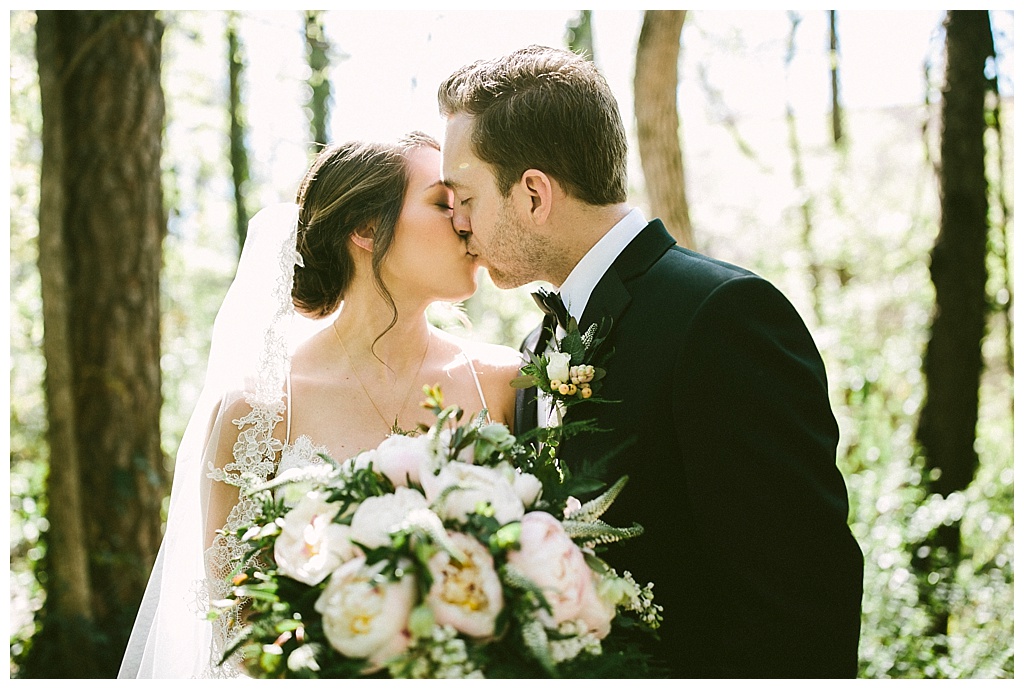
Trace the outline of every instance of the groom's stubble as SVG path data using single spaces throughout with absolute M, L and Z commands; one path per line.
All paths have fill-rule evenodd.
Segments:
M 493 283 L 501 289 L 512 289 L 537 280 L 551 281 L 549 275 L 558 274 L 557 263 L 560 254 L 546 235 L 539 231 L 534 231 L 516 213 L 509 197 L 502 200 L 487 246 L 477 242 L 476 250 L 481 254 Z

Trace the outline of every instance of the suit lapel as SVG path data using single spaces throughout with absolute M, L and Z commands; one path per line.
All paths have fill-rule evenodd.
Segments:
M 597 284 L 588 302 L 580 321 L 580 329 L 585 332 L 589 326 L 604 319 L 611 319 L 612 329 L 616 326 L 616 321 L 631 301 L 632 295 L 627 286 L 628 281 L 649 269 L 675 242 L 665 229 L 660 220 L 655 219 L 623 250 Z

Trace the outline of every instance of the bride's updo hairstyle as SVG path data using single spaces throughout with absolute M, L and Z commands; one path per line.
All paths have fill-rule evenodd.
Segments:
M 295 307 L 312 318 L 322 318 L 336 311 L 350 284 L 355 271 L 349 240 L 353 232 L 368 233 L 374 238 L 371 262 L 375 285 L 392 309 L 392 327 L 397 320 L 397 308 L 381 276 L 381 266 L 394 238 L 395 227 L 402 209 L 408 182 L 407 156 L 410 151 L 426 145 L 440 151 L 438 141 L 423 132 L 412 132 L 394 143 L 362 142 L 356 141 L 329 146 L 322 150 L 304 177 L 297 193 L 298 214 L 297 247 L 304 265 L 295 267 L 292 296 Z

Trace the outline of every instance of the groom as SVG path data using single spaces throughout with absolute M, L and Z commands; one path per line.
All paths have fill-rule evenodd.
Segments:
M 579 434 L 563 443 L 560 457 L 571 468 L 619 447 L 608 476 L 629 475 L 630 482 L 606 517 L 610 524 L 642 523 L 646 533 L 609 551 L 608 562 L 620 572 L 629 569 L 638 582 L 654 581 L 655 601 L 665 608 L 659 640 L 648 649 L 673 677 L 852 677 L 856 674 L 864 558 L 847 525 L 848 501 L 844 481 L 834 462 L 839 431 L 829 405 L 825 371 L 815 344 L 793 306 L 769 283 L 750 272 L 678 247 L 657 218 L 649 222 L 626 202 L 626 137 L 614 97 L 594 65 L 570 52 L 534 46 L 495 60 L 474 63 L 455 72 L 439 89 L 440 111 L 448 119 L 443 154 L 443 177 L 455 194 L 454 226 L 500 288 L 513 288 L 539 279 L 557 286 L 566 309 L 584 329 L 603 320 L 613 326 L 603 346 L 613 350 L 600 396 L 615 403 L 576 405 L 565 420 L 589 417 L 608 432 Z M 517 433 L 538 425 L 536 395 L 525 394 L 517 406 Z M 547 339 L 538 328 L 523 346 L 542 352 Z

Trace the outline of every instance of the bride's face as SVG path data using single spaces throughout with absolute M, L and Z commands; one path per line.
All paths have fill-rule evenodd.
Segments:
M 385 282 L 397 298 L 399 291 L 412 290 L 412 294 L 425 297 L 430 301 L 460 301 L 472 295 L 476 289 L 476 267 L 474 256 L 468 253 L 466 243 L 454 230 L 452 224 L 452 192 L 442 183 L 440 175 L 440 152 L 427 145 L 411 150 L 408 156 L 409 179 L 401 212 L 395 228 L 394 238 L 385 261 Z

